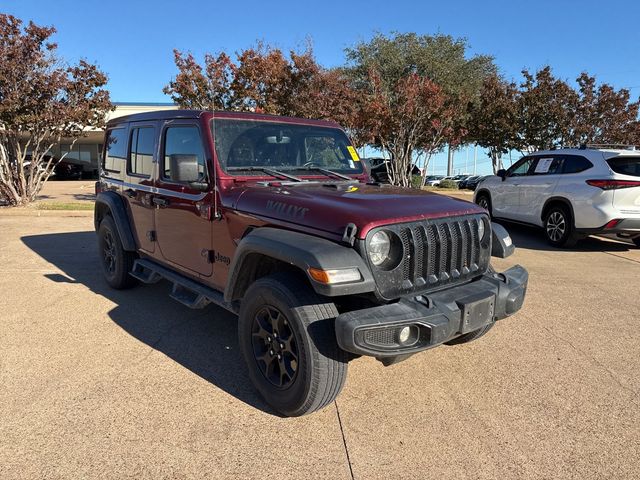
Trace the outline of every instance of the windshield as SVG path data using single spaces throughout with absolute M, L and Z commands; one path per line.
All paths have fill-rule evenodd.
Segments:
M 250 174 L 261 175 L 260 169 L 254 167 L 263 167 L 283 171 L 313 171 L 313 167 L 318 167 L 344 174 L 361 174 L 363 170 L 360 159 L 344 132 L 341 129 L 264 121 L 224 119 L 216 119 L 212 122 L 217 157 L 223 169 L 231 174 L 244 175 Z

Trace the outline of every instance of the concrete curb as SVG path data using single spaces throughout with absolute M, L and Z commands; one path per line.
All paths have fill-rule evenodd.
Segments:
M 93 217 L 94 214 L 93 210 L 43 210 L 30 208 L 12 207 L 4 207 L 0 209 L 0 217 L 76 217 Z

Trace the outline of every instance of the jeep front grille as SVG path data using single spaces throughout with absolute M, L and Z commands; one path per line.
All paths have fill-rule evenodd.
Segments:
M 391 268 L 379 268 L 370 264 L 379 292 L 383 298 L 391 299 L 410 294 L 416 294 L 447 285 L 463 283 L 486 272 L 489 262 L 491 233 L 489 223 L 485 215 L 471 215 L 459 217 L 453 217 L 380 227 L 369 232 L 368 238 L 381 229 L 396 235 L 399 240 L 398 247 L 402 249 L 399 263 Z M 485 222 L 485 234 L 482 241 L 478 238 L 478 222 Z

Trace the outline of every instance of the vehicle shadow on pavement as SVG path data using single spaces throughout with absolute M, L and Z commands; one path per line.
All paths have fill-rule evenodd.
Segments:
M 548 244 L 541 228 L 508 222 L 500 220 L 495 222 L 504 226 L 512 238 L 516 248 L 523 248 L 531 250 L 560 252 L 564 251 L 585 252 L 623 252 L 636 249 L 635 245 L 628 241 L 621 239 L 606 237 L 590 236 L 579 241 L 574 248 L 557 248 Z
M 163 281 L 153 285 L 141 285 L 129 290 L 115 290 L 109 287 L 103 279 L 98 261 L 95 232 L 82 232 L 47 234 L 22 237 L 23 243 L 34 252 L 65 273 L 51 273 L 43 275 L 56 283 L 81 283 L 93 292 L 108 299 L 116 305 L 108 314 L 111 320 L 135 338 L 172 359 L 195 374 L 238 399 L 267 413 L 278 416 L 262 399 L 251 384 L 239 349 L 237 337 L 237 318 L 225 310 L 212 305 L 200 310 L 192 310 L 171 299 L 169 284 Z

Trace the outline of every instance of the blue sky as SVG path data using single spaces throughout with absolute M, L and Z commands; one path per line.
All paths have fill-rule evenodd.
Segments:
M 252 1 L 231 2 L 184 0 L 178 1 L 68 1 L 1 1 L 0 11 L 44 25 L 54 25 L 58 30 L 55 39 L 59 45 L 59 54 L 71 63 L 83 58 L 96 63 L 110 76 L 109 87 L 113 101 L 148 102 L 167 102 L 161 89 L 176 73 L 172 58 L 173 48 L 191 52 L 200 57 L 204 52 L 235 51 L 253 45 L 257 39 L 284 49 L 302 48 L 311 38 L 318 62 L 328 67 L 343 64 L 345 48 L 370 37 L 375 32 L 412 31 L 422 34 L 444 33 L 469 39 L 470 53 L 491 54 L 505 77 L 519 80 L 521 68 L 535 69 L 550 63 L 558 76 L 572 81 L 582 71 L 587 71 L 601 81 L 630 89 L 634 98 L 640 97 L 640 38 L 636 25 L 640 17 L 640 2 L 635 0 L 583 1 L 556 0 L 518 1 L 475 1 L 466 0 L 442 2 L 397 0 L 393 1 Z M 463 150 L 456 155 L 456 170 L 464 168 L 467 153 Z M 483 172 L 490 166 L 480 151 L 478 157 Z M 436 170 L 442 174 L 442 157 L 438 155 Z

